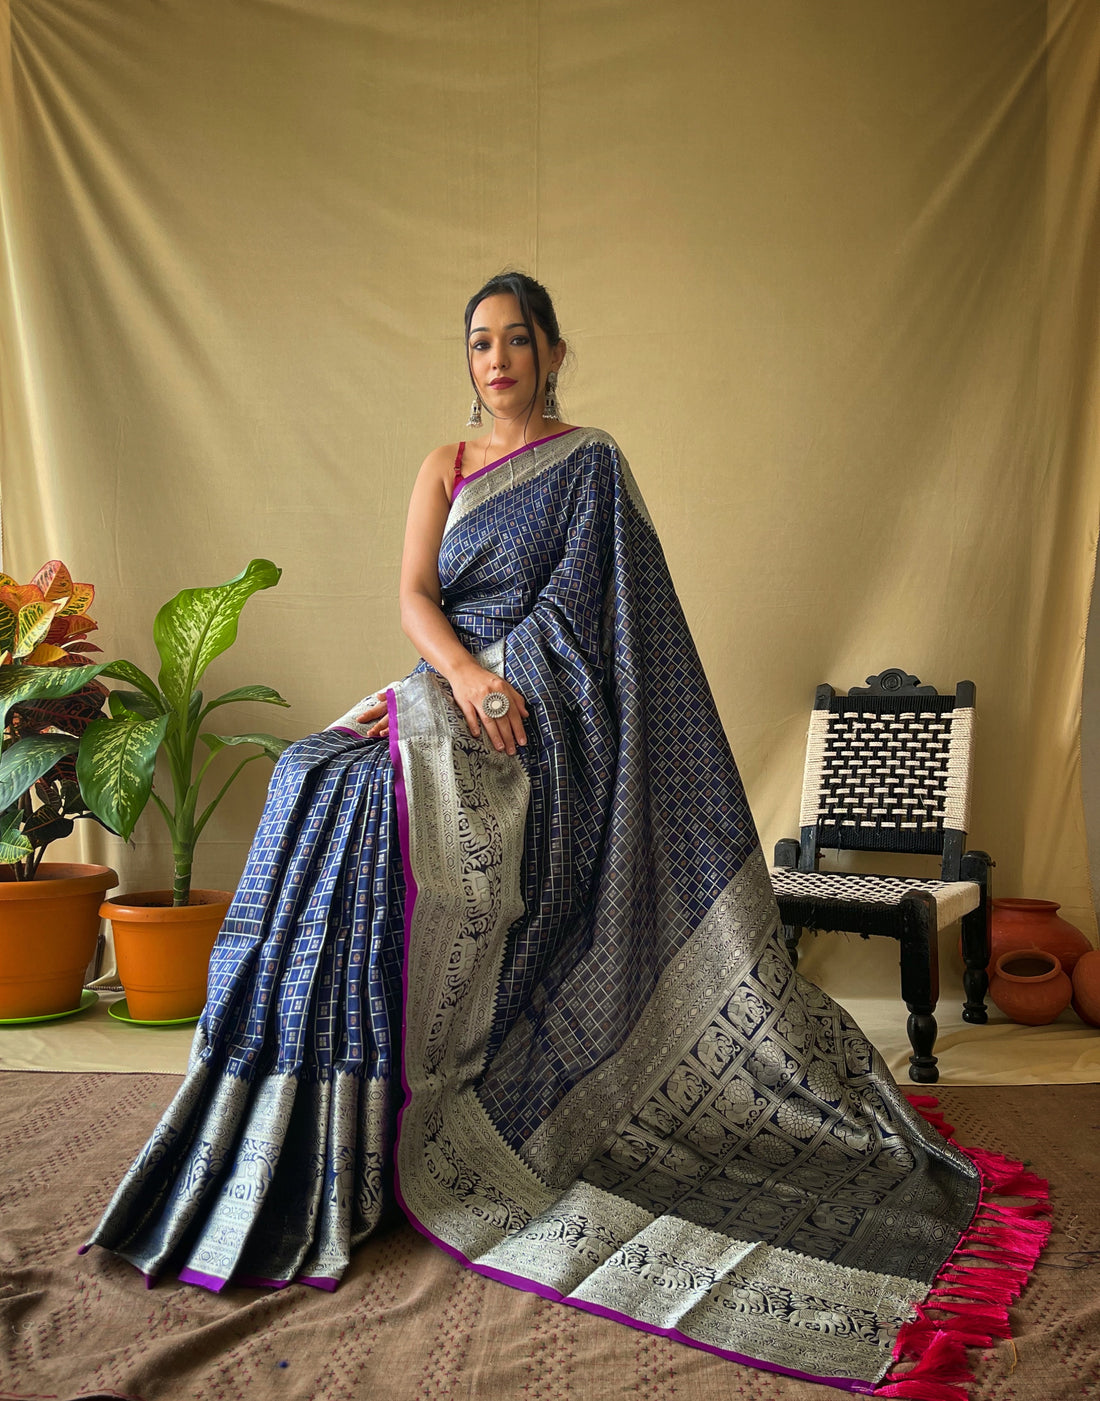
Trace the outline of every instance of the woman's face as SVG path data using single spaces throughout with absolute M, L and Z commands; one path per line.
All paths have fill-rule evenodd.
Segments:
M 526 417 L 534 399 L 534 415 L 540 414 L 547 373 L 559 367 L 564 355 L 564 342 L 552 349 L 542 328 L 535 324 L 540 369 L 540 384 L 535 384 L 535 360 L 530 336 L 523 321 L 518 299 L 512 293 L 500 293 L 485 298 L 474 310 L 468 344 L 469 362 L 475 385 L 482 400 L 494 417 L 504 420 Z

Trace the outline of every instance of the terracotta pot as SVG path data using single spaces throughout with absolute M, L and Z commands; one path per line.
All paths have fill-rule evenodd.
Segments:
M 112 922 L 118 971 L 131 1017 L 141 1021 L 170 1021 L 199 1015 L 205 1005 L 209 957 L 232 897 L 228 891 L 192 890 L 188 906 L 172 907 L 172 891 L 163 890 L 122 895 L 102 902 L 100 913 Z
M 106 891 L 118 883 L 117 873 L 109 867 L 85 864 L 41 863 L 34 881 L 18 882 L 11 867 L 0 867 L 0 1018 L 9 1019 L 50 1015 L 74 1010 L 80 1003 L 85 971 L 94 955 L 100 927 L 99 907 Z
M 1026 948 L 1040 949 L 1050 953 L 1058 959 L 1067 975 L 1071 976 L 1077 959 L 1092 947 L 1086 936 L 1076 927 L 1058 915 L 1059 903 L 1052 901 L 1024 898 L 994 898 L 992 902 L 991 951 L 989 970 L 991 974 L 1000 954 Z
M 997 960 L 989 986 L 989 997 L 1011 1020 L 1028 1025 L 1043 1025 L 1055 1020 L 1069 1004 L 1072 996 L 1072 985 L 1056 956 L 1039 949 L 1023 949 L 1001 954 Z
M 1082 1021 L 1091 1026 L 1100 1027 L 1100 950 L 1091 950 L 1079 958 L 1075 966 L 1073 976 L 1073 1008 Z

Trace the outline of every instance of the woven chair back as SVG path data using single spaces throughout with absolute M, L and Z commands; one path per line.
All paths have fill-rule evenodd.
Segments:
M 922 693 L 877 694 L 855 691 L 839 696 L 829 687 L 820 687 L 808 734 L 800 825 L 815 847 L 944 854 L 945 833 L 964 834 L 968 828 L 973 739 L 973 685 L 964 681 L 954 696 L 936 694 L 931 686 L 920 688 Z

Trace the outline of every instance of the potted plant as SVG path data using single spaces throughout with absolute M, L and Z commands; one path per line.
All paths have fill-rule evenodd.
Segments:
M 230 892 L 192 889 L 191 878 L 196 844 L 219 803 L 246 765 L 261 757 L 276 759 L 289 742 L 268 733 L 221 734 L 203 730 L 214 710 L 240 701 L 288 705 L 275 689 L 262 685 L 240 686 L 206 701 L 199 685 L 210 663 L 235 642 L 241 610 L 252 593 L 276 585 L 281 571 L 268 560 L 253 560 L 240 575 L 220 586 L 183 590 L 160 609 L 154 623 L 154 641 L 161 665 L 156 682 L 132 662 L 120 661 L 106 669 L 108 675 L 134 688 L 109 693 L 109 716 L 89 723 L 80 743 L 76 769 L 81 791 L 92 812 L 127 840 L 150 797 L 165 821 L 171 837 L 174 868 L 172 889 L 128 894 L 103 902 L 101 913 L 112 920 L 118 968 L 131 1018 L 140 1021 L 183 1020 L 198 1014 L 204 1004 L 208 957 L 230 901 Z M 243 745 L 254 747 L 234 767 L 208 802 L 200 808 L 203 786 L 222 752 Z M 153 780 L 158 754 L 169 782 L 160 791 Z M 199 762 L 200 743 L 207 751 Z
M 76 819 L 91 816 L 76 780 L 75 757 L 80 737 L 102 712 L 108 692 L 95 678 L 105 668 L 84 663 L 86 656 L 100 650 L 86 640 L 97 625 L 87 612 L 95 594 L 92 585 L 75 582 L 63 562 L 53 560 L 44 565 L 27 585 L 0 573 L 0 1020 L 19 1020 L 60 1015 L 79 1009 L 85 971 L 94 954 L 100 927 L 99 906 L 106 891 L 117 883 L 117 874 L 107 866 L 42 862 L 49 844 L 72 833 Z

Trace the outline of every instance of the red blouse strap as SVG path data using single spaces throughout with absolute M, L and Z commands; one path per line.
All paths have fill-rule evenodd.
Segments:
M 462 473 L 461 469 L 466 443 L 464 441 L 459 443 L 454 466 L 454 479 L 452 489 L 452 501 L 454 496 L 455 491 L 462 479 Z

